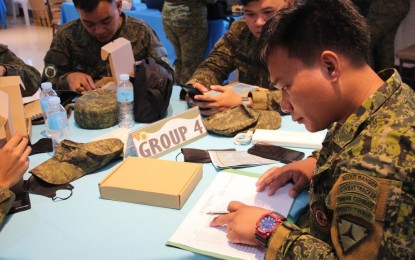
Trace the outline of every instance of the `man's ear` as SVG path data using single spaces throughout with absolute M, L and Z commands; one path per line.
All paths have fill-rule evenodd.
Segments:
M 122 0 L 117 0 L 115 1 L 117 9 L 120 15 L 122 11 Z
M 339 77 L 340 73 L 340 67 L 339 58 L 336 53 L 335 53 L 331 51 L 323 51 L 320 57 L 320 64 L 324 75 L 326 75 L 329 80 L 333 81 L 337 81 Z

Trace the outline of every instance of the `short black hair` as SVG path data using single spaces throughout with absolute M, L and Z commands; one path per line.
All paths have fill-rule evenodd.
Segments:
M 322 51 L 327 50 L 331 50 L 339 53 L 347 58 L 353 66 L 360 67 L 368 62 L 368 58 L 370 38 L 368 27 L 364 19 L 349 0 L 307 0 L 305 3 L 282 9 L 267 21 L 263 28 L 258 47 L 258 53 L 261 63 L 266 66 L 268 58 L 276 47 L 281 47 L 287 50 L 290 57 L 298 58 L 303 62 L 305 66 L 312 67 L 317 61 Z
M 115 0 L 73 0 L 74 6 L 78 9 L 80 9 L 86 12 L 90 12 L 94 10 L 98 5 L 100 1 L 104 1 L 108 2 L 112 4 Z

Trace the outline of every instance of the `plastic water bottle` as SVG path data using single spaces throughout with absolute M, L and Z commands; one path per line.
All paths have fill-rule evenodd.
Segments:
M 124 128 L 131 128 L 134 124 L 134 114 L 133 110 L 134 100 L 134 95 L 133 86 L 129 80 L 129 74 L 120 74 L 120 81 L 118 85 L 117 92 L 117 98 L 119 115 L 118 120 L 119 127 Z
M 69 136 L 69 127 L 66 110 L 61 106 L 59 97 L 50 97 L 48 101 L 48 106 L 47 115 L 49 126 L 49 130 L 51 135 L 53 148 L 53 153 L 54 153 L 58 145 L 63 139 L 67 139 Z
M 40 94 L 40 100 L 42 112 L 45 124 L 45 128 L 46 136 L 50 138 L 51 137 L 50 135 L 49 126 L 46 113 L 48 109 L 48 101 L 50 97 L 55 96 L 57 97 L 57 93 L 52 89 L 52 83 L 48 82 L 45 82 L 41 83 L 41 88 L 42 90 Z

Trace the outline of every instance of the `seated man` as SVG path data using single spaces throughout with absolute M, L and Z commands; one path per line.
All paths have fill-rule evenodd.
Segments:
M 188 99 L 190 105 L 200 106 L 203 115 L 211 115 L 224 110 L 229 107 L 241 104 L 243 99 L 233 91 L 222 87 L 212 85 L 222 85 L 232 71 L 238 70 L 240 83 L 241 82 L 266 88 L 270 88 L 269 75 L 266 69 L 256 62 L 256 50 L 260 34 L 263 26 L 268 19 L 280 9 L 294 2 L 291 0 L 242 0 L 244 17 L 232 23 L 231 27 L 217 43 L 207 59 L 201 63 L 187 84 L 192 85 L 204 93 L 210 89 L 224 93 L 213 97 L 205 95 L 198 95 L 193 99 Z M 243 103 L 250 105 L 256 109 L 268 109 L 279 110 L 278 102 L 280 98 L 279 91 L 268 92 L 258 91 L 250 93 L 250 98 Z
M 120 37 L 124 37 L 131 42 L 135 60 L 137 61 L 148 57 L 153 57 L 162 65 L 167 68 L 173 73 L 168 61 L 165 49 L 160 42 L 157 35 L 147 24 L 140 20 L 131 17 L 127 17 L 122 11 L 122 4 L 120 0 L 73 0 L 81 18 L 65 24 L 54 36 L 51 46 L 44 59 L 45 65 L 42 77 L 42 81 L 51 81 L 55 89 L 67 89 L 79 92 L 96 89 L 94 82 L 110 75 L 110 71 L 106 61 L 101 60 L 101 47 L 108 43 Z
M 29 161 L 28 157 L 31 151 L 31 147 L 28 144 L 28 139 L 20 133 L 16 133 L 4 146 L 4 142 L 0 143 L 0 213 L 0 227 L 2 223 L 5 216 L 11 208 L 12 204 L 15 199 L 15 194 L 11 191 L 9 189 L 21 180 L 23 176 L 29 165 Z
M 32 96 L 38 90 L 40 85 L 41 77 L 40 73 L 33 67 L 29 65 L 25 64 L 25 62 L 16 56 L 6 45 L 0 44 L 0 76 L 20 76 L 21 79 L 24 85 L 24 89 L 21 87 L 21 92 L 23 97 Z
M 227 206 L 230 213 L 213 219 L 211 226 L 227 225 L 228 237 L 231 242 L 266 247 L 266 259 L 343 259 L 415 259 L 415 241 L 413 235 L 413 228 L 415 224 L 415 132 L 415 92 L 402 82 L 396 69 L 388 69 L 376 74 L 366 62 L 370 42 L 368 30 L 365 20 L 353 7 L 349 0 L 313 0 L 290 9 L 282 10 L 265 24 L 259 47 L 260 58 L 268 67 L 272 84 L 282 92 L 281 109 L 291 114 L 293 120 L 303 124 L 312 132 L 330 128 L 321 149 L 305 160 L 270 169 L 257 181 L 257 191 L 268 189 L 269 196 L 289 182 L 295 183 L 289 194 L 296 197 L 305 187 L 310 187 L 309 233 L 274 213 L 261 208 L 244 205 L 238 202 L 232 202 Z M 268 228 L 255 224 L 269 219 L 271 224 Z

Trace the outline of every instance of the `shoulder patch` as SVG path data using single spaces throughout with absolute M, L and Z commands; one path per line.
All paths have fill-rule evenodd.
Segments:
M 48 65 L 44 68 L 44 74 L 47 75 L 45 76 L 49 78 L 53 78 L 55 77 L 57 73 L 57 69 L 55 65 L 50 64 Z

